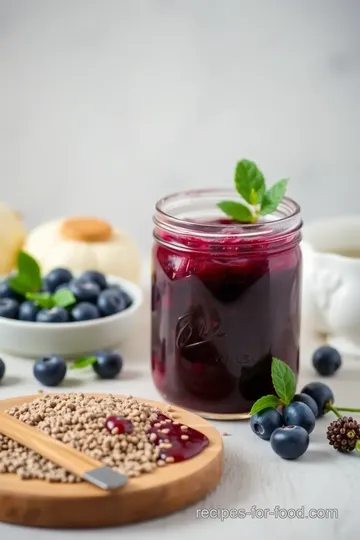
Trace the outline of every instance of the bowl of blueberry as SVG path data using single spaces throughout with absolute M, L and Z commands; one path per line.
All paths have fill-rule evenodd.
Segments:
M 94 350 L 114 348 L 127 337 L 134 321 L 134 316 L 142 302 L 142 292 L 139 286 L 121 278 L 105 275 L 95 270 L 89 270 L 76 275 L 65 268 L 55 268 L 43 277 L 37 262 L 25 252 L 19 252 L 17 271 L 0 281 L 0 346 L 3 351 L 20 356 L 37 357 L 41 355 L 58 354 L 69 357 L 90 352 Z

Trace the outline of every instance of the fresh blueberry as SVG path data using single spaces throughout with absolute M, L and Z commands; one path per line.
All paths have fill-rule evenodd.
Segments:
M 341 357 L 339 353 L 335 348 L 328 346 L 322 346 L 317 349 L 314 353 L 312 358 L 312 362 L 314 367 L 319 374 L 323 376 L 331 376 L 338 370 L 341 365 L 342 361 Z
M 98 271 L 94 270 L 89 270 L 85 272 L 80 276 L 80 280 L 84 281 L 88 281 L 96 283 L 100 288 L 102 290 L 106 289 L 107 287 L 107 282 L 105 277 L 104 274 Z
M 96 302 L 99 296 L 100 288 L 98 284 L 94 282 L 89 281 L 85 281 L 81 279 L 75 279 L 69 282 L 68 287 L 73 293 L 76 298 L 79 302 Z
M 4 361 L 0 358 L 0 382 L 3 379 L 5 372 L 6 369 Z
M 318 415 L 318 407 L 315 401 L 310 395 L 304 393 L 295 394 L 295 395 L 293 399 L 293 402 L 301 402 L 306 404 L 312 411 L 315 417 L 319 416 Z
M 9 298 L 17 301 L 18 302 L 22 302 L 25 298 L 20 294 L 11 289 L 10 285 L 8 280 L 3 280 L 5 281 L 0 282 L 0 299 L 7 298 Z
M 97 361 L 92 365 L 93 369 L 101 379 L 112 379 L 116 377 L 120 372 L 122 368 L 123 364 L 123 360 L 121 356 L 114 352 L 101 351 L 96 354 Z
M 69 321 L 69 315 L 66 309 L 61 307 L 54 307 L 50 309 L 41 309 L 38 313 L 36 317 L 36 322 L 51 323 L 63 323 Z
M 110 285 L 107 290 L 112 291 L 119 295 L 123 297 L 125 301 L 125 308 L 131 306 L 133 301 L 129 294 L 125 291 L 118 285 Z
M 318 407 L 318 418 L 326 413 L 325 408 L 327 402 L 334 403 L 334 395 L 332 391 L 328 386 L 321 382 L 313 382 L 306 385 L 300 392 L 306 394 L 313 398 L 316 403 Z
M 303 455 L 307 449 L 309 444 L 309 434 L 302 426 L 284 426 L 276 429 L 272 434 L 270 440 L 271 446 L 275 453 L 284 459 L 296 459 Z
M 47 275 L 44 280 L 44 286 L 46 290 L 51 293 L 55 292 L 55 291 L 60 285 L 68 283 L 73 277 L 71 273 L 68 269 L 62 268 L 58 268 L 51 270 Z
M 283 417 L 279 411 L 273 408 L 266 408 L 255 414 L 251 416 L 250 423 L 251 428 L 253 432 L 261 438 L 265 440 L 269 440 L 273 431 L 278 428 L 282 426 L 284 423 Z
M 38 359 L 35 363 L 33 367 L 33 372 L 36 379 L 42 384 L 46 386 L 55 386 L 59 385 L 64 378 L 67 370 L 67 367 L 64 358 L 57 356 L 49 356 Z
M 89 302 L 81 302 L 72 309 L 71 314 L 73 320 L 77 322 L 83 321 L 100 318 L 100 313 L 97 307 L 93 304 Z
M 26 302 L 21 303 L 19 309 L 19 319 L 23 321 L 32 321 L 32 322 L 36 321 L 36 318 L 40 308 L 36 306 L 33 302 L 29 301 L 24 301 Z
M 313 430 L 315 426 L 316 420 L 315 416 L 311 409 L 305 403 L 297 402 L 293 402 L 286 406 L 283 413 L 284 417 L 284 424 L 289 426 L 301 426 L 310 434 Z
M 0 316 L 3 317 L 12 319 L 16 319 L 18 315 L 19 305 L 17 301 L 13 299 L 9 298 L 1 298 L 0 301 Z
M 100 293 L 97 304 L 100 311 L 103 316 L 108 316 L 123 311 L 126 307 L 125 299 L 124 296 L 120 295 L 113 291 L 109 290 L 105 290 Z

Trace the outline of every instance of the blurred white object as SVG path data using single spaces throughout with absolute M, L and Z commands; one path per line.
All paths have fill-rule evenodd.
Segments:
M 0 275 L 5 275 L 11 271 L 14 268 L 16 260 L 16 256 L 25 241 L 26 234 L 26 230 L 19 217 L 15 212 L 2 203 L 0 201 Z
M 131 238 L 119 230 L 112 227 L 106 222 L 95 218 L 69 218 L 43 223 L 30 232 L 26 241 L 25 250 L 38 260 L 43 272 L 46 273 L 56 267 L 65 267 L 74 272 L 80 272 L 88 270 L 96 270 L 126 279 L 133 282 L 138 283 L 140 278 L 141 262 L 137 247 Z
M 303 293 L 303 330 L 307 333 L 316 332 L 324 335 L 327 343 L 333 346 L 343 353 L 353 355 L 360 355 L 360 216 L 348 216 L 316 222 L 304 227 L 302 248 L 304 264 Z
M 107 276 L 108 283 L 120 285 L 130 296 L 133 301 L 131 306 L 119 313 L 109 316 L 81 322 L 57 323 L 43 323 L 22 321 L 0 317 L 0 347 L 2 351 L 18 356 L 32 358 L 56 354 L 68 357 L 93 353 L 98 350 L 115 348 L 126 340 L 131 334 L 137 314 L 143 299 L 141 288 L 137 285 L 128 281 L 111 276 Z

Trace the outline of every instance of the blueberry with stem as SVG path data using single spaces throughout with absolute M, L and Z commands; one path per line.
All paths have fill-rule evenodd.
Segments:
M 325 384 L 321 382 L 311 382 L 304 386 L 301 392 L 306 394 L 313 398 L 316 403 L 318 407 L 318 417 L 323 415 L 331 409 L 334 402 L 334 395 L 331 389 Z

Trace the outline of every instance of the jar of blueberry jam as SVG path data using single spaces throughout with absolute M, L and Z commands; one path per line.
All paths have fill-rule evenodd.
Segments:
M 246 418 L 252 405 L 260 397 L 274 392 L 271 377 L 271 357 L 281 358 L 297 375 L 299 362 L 301 263 L 300 239 L 302 223 L 299 206 L 286 196 L 273 214 L 254 224 L 244 224 L 223 216 L 215 204 L 221 200 L 235 200 L 238 196 L 234 190 L 200 190 L 172 195 L 162 199 L 156 204 L 152 269 L 152 374 L 156 386 L 166 400 L 197 412 L 208 418 Z

